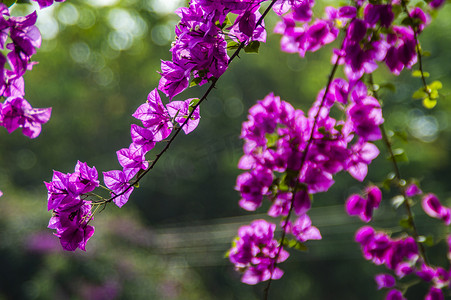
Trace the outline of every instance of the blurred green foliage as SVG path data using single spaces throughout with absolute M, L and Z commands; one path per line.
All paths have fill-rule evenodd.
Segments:
M 4 129 L 0 133 L 3 144 L 0 148 L 0 186 L 5 194 L 0 200 L 0 299 L 259 299 L 264 285 L 247 286 L 239 282 L 239 276 L 224 257 L 239 226 L 257 217 L 238 208 L 239 195 L 233 189 L 238 172 L 236 165 L 241 154 L 240 129 L 248 108 L 271 91 L 300 108 L 307 110 L 326 81 L 330 68 L 330 51 L 334 45 L 301 59 L 296 55 L 279 52 L 279 35 L 269 34 L 267 44 L 260 45 L 259 54 L 242 54 L 219 81 L 215 90 L 201 108 L 202 119 L 197 130 L 188 137 L 180 136 L 151 173 L 142 182 L 125 207 L 119 209 L 110 205 L 93 220 L 97 231 L 87 247 L 88 252 L 64 253 L 46 226 L 51 214 L 46 211 L 46 190 L 42 182 L 51 180 L 52 169 L 71 173 L 78 159 L 96 167 L 100 172 L 119 168 L 114 151 L 130 145 L 129 130 L 133 112 L 158 84 L 160 59 L 170 59 L 169 49 L 177 19 L 172 12 L 177 1 L 151 0 L 69 0 L 39 12 L 39 25 L 44 39 L 42 47 L 34 59 L 40 62 L 26 76 L 26 99 L 35 107 L 53 107 L 51 119 L 37 139 L 29 140 L 16 131 L 9 136 Z M 451 54 L 447 46 L 451 44 L 451 10 L 446 6 L 421 36 L 422 47 L 432 54 L 423 61 L 431 79 L 443 82 L 437 106 L 431 110 L 424 109 L 420 100 L 412 100 L 412 94 L 422 83 L 407 70 L 398 77 L 392 77 L 383 65 L 375 77 L 384 106 L 384 116 L 396 148 L 403 148 L 409 160 L 401 164 L 403 176 L 418 178 L 424 191 L 437 193 L 444 203 L 451 204 L 451 192 L 449 188 L 451 136 L 450 120 Z M 283 279 L 274 282 L 271 293 L 277 299 L 381 299 L 385 292 L 376 290 L 373 275 L 384 270 L 364 261 L 353 238 L 354 231 L 363 224 L 344 215 L 344 199 L 364 186 L 342 173 L 330 192 L 315 196 L 311 218 L 323 235 L 323 241 L 308 243 L 309 253 L 292 253 L 289 262 L 281 266 L 286 273 Z M 375 213 L 376 226 L 392 228 L 394 232 L 401 231 L 398 222 L 404 211 L 394 211 L 389 204 L 394 191 L 384 191 L 384 207 Z M 381 182 L 391 170 L 380 142 L 381 155 L 370 167 L 368 181 Z M 437 222 L 419 216 L 420 233 L 437 232 Z M 175 98 L 181 100 L 202 95 L 206 87 L 196 87 Z M 432 257 L 443 257 L 444 247 L 427 248 Z M 36 8 L 22 5 L 15 7 L 14 13 L 19 15 Z M 277 20 L 273 14 L 266 21 L 270 32 Z M 412 299 L 421 294 L 421 287 L 411 290 Z

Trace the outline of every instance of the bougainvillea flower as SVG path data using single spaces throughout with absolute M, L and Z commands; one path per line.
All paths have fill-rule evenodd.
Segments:
M 75 184 L 69 180 L 71 174 L 65 174 L 58 171 L 54 171 L 52 181 L 48 183 L 44 182 L 48 191 L 48 211 L 56 209 L 65 210 L 79 206 L 81 203 L 80 194 L 77 188 L 77 184 Z
M 38 2 L 39 5 L 41 9 L 42 9 L 46 7 L 50 6 L 55 2 L 53 1 L 58 2 L 65 2 L 65 0 L 32 0 Z
M 346 210 L 349 215 L 355 215 L 359 216 L 362 221 L 367 222 L 371 220 L 373 214 L 373 210 L 378 208 L 381 200 L 382 195 L 380 189 L 375 186 L 370 186 L 365 189 L 365 198 L 359 195 L 354 194 L 349 197 L 346 202 Z
M 174 96 L 180 93 L 188 87 L 189 83 L 189 78 L 190 70 L 185 69 L 181 67 L 170 61 L 162 61 L 161 64 L 161 80 L 160 78 L 158 89 L 164 93 L 171 101 Z
M 92 217 L 91 212 L 91 201 L 83 201 L 83 204 L 71 210 L 57 211 L 54 212 L 54 216 L 50 219 L 48 228 L 58 230 L 55 234 L 60 240 L 60 242 L 64 250 L 69 251 L 74 251 L 78 248 L 84 251 L 86 251 L 85 247 L 87 242 L 94 233 L 94 227 L 87 224 Z
M 319 240 L 323 239 L 318 228 L 314 226 L 312 226 L 312 222 L 307 214 L 304 214 L 296 219 L 296 220 L 293 224 L 291 229 L 292 233 L 300 242 L 304 242 L 308 240 Z
M 431 193 L 425 195 L 422 200 L 422 207 L 425 212 L 431 217 L 443 220 L 446 225 L 450 225 L 451 223 L 451 209 L 442 205 L 436 195 L 435 195 Z
M 41 124 L 48 122 L 51 114 L 51 108 L 34 109 L 26 100 L 20 97 L 8 97 L 1 107 L 1 121 L 0 125 L 6 128 L 10 133 L 20 127 L 22 130 L 23 134 L 30 138 L 35 138 L 41 133 Z
M 126 173 L 127 177 L 133 177 L 141 169 L 145 170 L 148 166 L 148 162 L 145 159 L 144 153 L 142 147 L 137 146 L 137 145 L 132 143 L 128 148 L 124 148 L 116 152 L 118 160 L 120 164 L 123 168 L 124 173 Z
M 279 244 L 274 238 L 274 233 L 276 225 L 263 220 L 255 220 L 250 225 L 241 227 L 238 231 L 238 236 L 228 254 L 230 261 L 235 265 L 236 269 L 244 272 L 241 281 L 244 283 L 253 285 L 270 279 L 278 279 L 283 275 L 283 271 L 275 266 L 276 258 L 278 263 L 285 261 L 290 254 L 282 248 L 279 254 Z
M 388 274 L 377 274 L 374 278 L 378 287 L 378 289 L 386 288 L 390 288 L 394 286 L 396 282 L 394 277 Z
M 359 140 L 358 142 L 351 147 L 351 154 L 348 158 L 346 162 L 346 169 L 349 174 L 356 179 L 360 181 L 363 181 L 367 175 L 368 171 L 368 166 L 372 160 L 376 158 L 380 153 L 376 145 L 367 142 L 363 142 L 363 140 Z
M 408 197 L 412 197 L 417 195 L 422 194 L 422 191 L 416 184 L 412 183 L 413 184 L 409 184 L 406 188 L 406 196 Z
M 153 135 L 153 140 L 157 142 L 162 140 L 169 136 L 172 130 L 172 124 L 170 120 L 171 118 L 168 113 L 162 102 L 157 89 L 153 89 L 148 95 L 146 103 L 140 105 L 137 109 L 133 114 L 133 118 L 134 117 L 142 122 L 143 126 L 151 131 Z M 145 133 L 142 134 L 146 135 Z
M 117 170 L 112 170 L 114 171 L 103 172 L 105 185 L 111 190 L 111 194 L 114 198 L 113 201 L 118 207 L 122 207 L 128 200 L 134 188 L 134 187 L 130 185 L 129 180 L 132 178 L 127 176 L 125 172 Z
M 86 162 L 82 162 L 78 161 L 76 166 L 75 171 L 70 177 L 70 181 L 77 181 L 83 187 L 79 190 L 80 194 L 84 194 L 92 191 L 99 186 L 98 173 L 95 167 L 89 167 Z
M 144 153 L 146 153 L 155 147 L 156 142 L 155 139 L 153 132 L 149 129 L 141 127 L 135 124 L 133 124 L 132 123 L 130 132 L 133 143 Z
M 166 105 L 166 107 L 170 116 L 175 119 L 176 122 L 181 126 L 184 124 L 190 114 L 192 109 L 190 105 L 193 99 L 188 99 L 184 101 L 173 101 Z M 199 105 L 196 109 L 192 114 L 190 118 L 182 128 L 186 135 L 194 130 L 199 124 L 200 118 Z
M 386 296 L 385 300 L 406 300 L 406 298 L 404 298 L 402 292 L 396 289 L 391 289 Z
M 437 288 L 432 286 L 428 292 L 424 299 L 427 300 L 443 300 L 445 299 L 443 293 L 441 289 Z

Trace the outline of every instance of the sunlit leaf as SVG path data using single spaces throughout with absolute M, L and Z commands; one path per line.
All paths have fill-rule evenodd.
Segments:
M 423 106 L 428 109 L 431 109 L 435 107 L 437 103 L 437 100 L 431 99 L 428 97 L 427 97 L 423 99 Z

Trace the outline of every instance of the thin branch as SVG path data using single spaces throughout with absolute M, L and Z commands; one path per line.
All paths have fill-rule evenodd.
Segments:
M 407 197 L 405 184 L 402 184 L 402 179 L 398 164 L 394 154 L 392 145 L 389 139 L 385 129 L 384 124 L 379 125 L 382 135 L 382 139 L 388 151 L 390 160 L 392 164 L 395 175 L 396 184 L 404 200 L 403 202 L 406 209 L 409 224 L 411 227 L 413 232 L 413 236 L 420 250 L 421 255 L 425 263 L 428 264 L 428 262 L 425 250 L 423 244 L 419 242 L 419 236 L 418 232 L 413 216 L 411 206 L 409 202 L 409 197 Z M 374 88 L 373 76 L 369 73 L 369 81 L 372 92 L 375 99 L 379 101 L 379 97 L 377 92 Z
M 432 100 L 431 91 L 426 82 L 422 61 L 422 56 L 418 38 L 417 25 L 416 27 L 413 18 L 412 18 L 404 0 L 402 0 L 401 3 L 403 9 L 405 13 L 406 13 L 409 20 L 410 25 L 409 25 L 412 29 L 414 34 L 415 46 L 419 66 L 419 70 L 421 74 L 421 78 L 423 85 L 424 92 L 426 93 L 430 100 L 431 98 Z
M 320 104 L 317 112 L 314 118 L 314 121 L 307 144 L 302 156 L 299 170 L 294 178 L 297 178 L 304 165 L 310 147 L 314 139 L 314 131 L 318 122 L 319 115 L 323 107 L 333 79 L 337 70 L 341 56 L 338 56 L 329 76 L 325 91 Z M 285 240 L 288 223 L 292 213 L 294 205 L 293 206 L 296 193 L 299 191 L 299 186 L 300 185 L 296 184 L 292 194 L 289 211 L 284 224 L 282 228 L 282 234 L 280 244 L 276 255 L 274 259 L 274 265 L 271 271 L 271 275 L 269 279 L 266 287 L 264 290 L 264 299 L 267 300 L 269 296 L 269 291 L 272 281 L 273 273 L 277 266 L 277 261 L 280 255 Z
M 143 172 L 123 191 L 106 200 L 106 204 L 110 202 L 124 194 L 132 188 L 135 185 L 151 170 L 152 170 L 161 157 L 169 148 L 184 126 L 185 126 L 192 116 L 197 108 L 205 101 L 210 93 L 214 88 L 219 78 L 214 78 L 213 76 L 210 86 L 204 94 L 200 99 L 198 103 L 194 106 L 191 112 L 186 119 L 182 125 L 178 127 L 174 134 L 169 140 L 166 145 L 156 156 L 154 160 L 144 172 Z M 257 22 L 255 28 L 261 25 L 264 19 L 271 9 L 277 0 L 273 0 L 270 4 L 266 9 Z M 238 56 L 240 52 L 246 45 L 246 41 L 243 41 L 228 60 L 228 66 Z

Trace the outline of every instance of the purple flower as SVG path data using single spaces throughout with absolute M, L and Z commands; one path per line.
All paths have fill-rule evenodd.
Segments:
M 436 271 L 435 269 L 423 263 L 420 268 L 416 271 L 416 275 L 422 279 L 423 281 L 430 282 L 434 278 Z
M 58 230 L 55 234 L 60 240 L 60 242 L 64 250 L 69 251 L 74 251 L 78 248 L 84 251 L 86 251 L 85 247 L 87 242 L 94 233 L 94 227 L 87 224 L 92 217 L 91 212 L 91 201 L 83 201 L 83 203 L 75 208 L 67 210 L 55 210 L 54 215 L 49 222 L 48 228 Z
M 46 187 L 48 191 L 48 211 L 56 209 L 61 210 L 65 210 L 77 207 L 82 203 L 82 201 L 79 196 L 80 196 L 80 191 L 76 182 L 70 180 L 70 174 L 64 174 L 58 171 L 54 171 L 52 179 L 49 183 L 45 182 Z
M 148 168 L 148 163 L 145 159 L 144 152 L 142 151 L 142 147 L 137 146 L 136 144 L 132 143 L 128 148 L 124 148 L 116 152 L 118 160 L 120 164 L 123 168 L 124 173 L 130 178 L 134 176 L 138 171 L 142 169 L 144 170 Z
M 300 173 L 299 182 L 306 184 L 308 188 L 308 192 L 311 194 L 328 191 L 327 190 L 333 185 L 334 181 L 332 175 L 332 174 L 324 171 L 321 167 L 316 164 L 310 162 L 306 162 L 303 168 Z
M 394 277 L 388 274 L 380 274 L 376 275 L 375 278 L 374 278 L 377 284 L 378 288 L 379 289 L 386 288 L 390 288 L 394 286 L 396 282 Z
M 48 191 L 48 210 L 55 210 L 59 211 L 72 210 L 78 207 L 82 204 L 81 195 L 92 191 L 99 186 L 98 175 L 97 171 L 95 167 L 90 168 L 87 164 L 78 161 L 74 173 L 64 174 L 54 170 L 52 181 L 48 183 L 44 182 Z
M 445 0 L 434 0 L 432 1 L 428 4 L 432 7 L 430 8 L 437 9 L 442 6 L 445 2 Z
M 441 204 L 438 198 L 434 194 L 430 193 L 425 195 L 422 200 L 422 207 L 425 212 L 431 217 L 443 220 L 446 225 L 450 225 L 451 223 L 451 209 L 441 205 Z
M 186 121 L 193 108 L 191 105 L 191 102 L 196 99 L 191 98 L 184 101 L 173 101 L 166 105 L 169 115 L 181 126 L 186 122 L 182 129 L 187 135 L 194 130 L 198 126 L 200 117 L 199 105 L 189 119 L 190 120 Z
M 356 194 L 352 195 L 347 199 L 346 206 L 346 210 L 349 215 L 358 215 L 361 220 L 368 223 L 372 219 L 373 210 L 378 208 L 381 200 L 382 195 L 380 189 L 375 186 L 370 186 L 365 189 L 366 198 L 361 197 L 361 196 Z
M 20 127 L 24 135 L 30 138 L 35 138 L 41 133 L 41 125 L 49 121 L 51 113 L 51 108 L 34 109 L 26 100 L 20 97 L 8 97 L 1 107 L 0 121 L 0 125 L 5 127 L 8 131 L 10 133 Z
M 413 30 L 409 28 L 397 26 L 393 26 L 393 34 L 387 34 L 387 42 L 390 46 L 387 51 L 385 58 L 385 62 L 389 68 L 392 73 L 398 76 L 404 67 L 411 68 L 417 61 L 416 44 Z
M 385 300 L 406 300 L 403 296 L 402 292 L 396 289 L 391 289 L 386 296 Z
M 244 173 L 238 176 L 236 185 L 235 189 L 241 193 L 241 199 L 238 204 L 244 209 L 250 211 L 254 211 L 261 206 L 262 202 L 263 196 L 268 194 L 270 184 L 272 184 L 273 178 L 272 172 L 266 169 L 259 168 L 248 172 Z
M 425 300 L 444 300 L 444 296 L 442 290 L 438 288 L 432 286 L 425 297 Z
M 132 123 L 130 132 L 131 136 L 133 142 L 139 150 L 143 152 L 144 154 L 154 148 L 156 143 L 154 135 L 152 131 L 146 128 L 144 128 L 134 124 L 133 125 Z
M 375 264 L 380 265 L 386 262 L 386 254 L 389 250 L 391 246 L 391 241 L 389 237 L 384 233 L 379 232 L 375 232 L 374 229 L 368 226 L 366 226 L 359 229 L 356 233 L 355 240 L 360 243 L 364 258 L 371 261 Z
M 293 224 L 291 229 L 293 234 L 300 242 L 304 242 L 308 240 L 321 240 L 322 238 L 321 234 L 317 227 L 313 226 L 312 225 L 311 221 L 307 214 L 304 214 L 296 219 L 295 223 Z
M 418 7 L 414 7 L 410 12 L 410 16 L 413 20 L 414 23 L 418 24 L 416 27 L 417 33 L 421 33 L 421 32 L 430 21 L 430 17 L 420 8 Z
M 112 170 L 114 171 L 103 172 L 105 185 L 111 190 L 112 197 L 116 197 L 112 200 L 118 207 L 122 207 L 128 200 L 134 188 L 134 187 L 130 185 L 129 180 L 132 178 L 129 176 L 127 176 L 125 172 L 117 170 Z
M 233 247 L 229 250 L 229 259 L 235 266 L 235 268 L 243 273 L 241 280 L 244 283 L 253 285 L 270 279 L 278 279 L 283 275 L 283 271 L 274 266 L 277 257 L 277 263 L 283 262 L 288 258 L 289 253 L 282 249 L 279 254 L 279 244 L 274 238 L 274 233 L 276 225 L 263 220 L 255 220 L 250 225 L 241 227 L 238 231 L 238 237 L 235 239 Z
M 150 130 L 153 136 L 153 141 L 158 142 L 168 137 L 172 130 L 172 124 L 170 121 L 171 118 L 168 113 L 162 102 L 157 89 L 152 90 L 147 97 L 147 102 L 139 106 L 133 115 L 137 119 L 141 121 L 144 127 Z M 132 128 L 132 138 L 139 139 L 142 143 L 146 143 L 143 140 L 150 138 L 150 135 L 141 130 L 136 128 Z M 135 133 L 143 137 L 134 136 Z
M 1 3 L 0 4 L 0 16 L 1 14 L 0 21 L 0 46 L 3 50 L 4 49 L 6 41 L 8 37 L 10 30 L 10 25 L 8 21 L 3 17 L 6 16 L 10 16 L 9 10 L 7 6 L 5 4 Z
M 362 141 L 364 140 L 359 140 L 358 142 L 351 147 L 351 154 L 348 158 L 346 162 L 346 169 L 349 174 L 356 179 L 360 181 L 364 180 L 368 172 L 368 166 L 372 160 L 376 158 L 380 153 L 378 149 L 374 144 Z
M 65 2 L 65 0 L 32 0 L 38 2 L 39 5 L 42 10 L 44 8 L 52 5 L 54 1 L 57 2 Z
M 256 28 L 256 22 L 260 19 L 261 15 L 258 11 L 259 6 L 255 6 L 253 10 L 246 10 L 243 14 L 239 15 L 232 26 L 228 28 L 230 36 L 240 42 L 248 42 L 251 40 L 255 41 L 266 42 L 266 33 L 265 26 L 264 22 Z
M 409 197 L 413 197 L 417 195 L 422 194 L 422 191 L 416 184 L 412 183 L 413 184 L 409 184 L 406 189 L 406 196 Z
M 381 108 L 379 102 L 374 97 L 367 95 L 367 90 L 363 83 L 359 81 L 352 92 L 351 97 L 352 103 L 348 106 L 347 113 L 348 118 L 345 125 L 351 127 L 353 131 L 365 141 L 372 141 L 380 139 L 382 136 L 379 127 L 384 121 Z
M 162 77 L 160 78 L 158 89 L 171 99 L 176 95 L 180 93 L 188 87 L 189 83 L 189 69 L 185 69 L 178 65 L 170 61 L 161 61 L 161 68 L 162 72 L 160 73 Z
M 365 22 L 371 26 L 375 25 L 379 22 L 381 26 L 385 27 L 389 27 L 393 21 L 394 17 L 394 15 L 392 11 L 392 6 L 389 4 L 385 5 L 385 4 L 378 5 L 380 4 L 372 5 L 374 4 L 369 4 L 365 7 L 364 12 L 364 18 Z
M 92 191 L 97 187 L 99 186 L 98 173 L 95 167 L 89 167 L 86 162 L 82 162 L 78 161 L 76 167 L 75 166 L 75 171 L 76 172 L 71 175 L 71 181 L 78 181 L 83 187 L 79 193 L 84 194 Z
M 12 69 L 18 76 L 22 76 L 26 70 L 30 69 L 34 63 L 30 63 L 31 56 L 36 53 L 36 48 L 41 47 L 41 36 L 38 28 L 35 25 L 37 17 L 36 11 L 26 16 L 20 17 L 11 17 L 7 20 L 10 26 L 10 36 L 12 43 L 7 44 L 7 48 L 12 51 L 8 53 L 7 57 Z
M 268 215 L 272 217 L 277 217 L 283 215 L 283 216 L 287 216 L 290 209 L 290 205 L 292 198 L 292 193 L 286 192 L 281 192 L 283 193 L 278 193 L 274 200 L 273 199 L 273 203 L 268 212 Z

